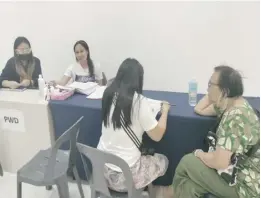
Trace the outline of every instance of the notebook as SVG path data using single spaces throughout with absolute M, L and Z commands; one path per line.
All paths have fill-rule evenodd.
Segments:
M 87 99 L 102 99 L 103 95 L 104 92 L 107 87 L 105 86 L 97 86 L 94 92 L 92 93 L 88 96 L 87 95 Z

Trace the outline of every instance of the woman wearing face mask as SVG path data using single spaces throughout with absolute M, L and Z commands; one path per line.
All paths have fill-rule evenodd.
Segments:
M 195 108 L 195 112 L 203 116 L 219 116 L 221 120 L 216 131 L 217 139 L 215 151 L 205 152 L 201 150 L 197 150 L 192 154 L 188 154 L 182 158 L 176 170 L 173 182 L 174 194 L 174 198 L 191 198 L 202 197 L 203 194 L 210 193 L 218 197 L 229 198 L 255 198 L 260 197 L 260 186 L 259 182 L 260 174 L 260 153 L 259 149 L 245 161 L 237 165 L 238 171 L 236 178 L 237 182 L 231 185 L 219 174 L 217 170 L 223 170 L 228 168 L 233 158 L 233 153 L 244 155 L 254 146 L 258 144 L 260 133 L 259 126 L 260 128 L 259 120 L 255 112 L 248 102 L 243 98 L 243 87 L 242 78 L 239 72 L 228 66 L 218 66 L 211 77 L 208 86 L 208 94 L 199 102 Z
M 0 79 L 0 87 L 3 88 L 8 88 L 15 89 L 20 87 L 31 88 L 37 88 L 38 86 L 38 79 L 40 74 L 42 74 L 41 66 L 40 61 L 38 58 L 34 57 L 32 51 L 30 43 L 27 38 L 23 37 L 19 37 L 15 40 L 14 45 L 14 57 L 10 58 L 7 63 L 1 74 Z
M 102 84 L 102 80 L 103 78 L 102 73 L 98 64 L 94 64 L 90 56 L 90 52 L 88 44 L 85 41 L 81 40 L 76 42 L 73 49 L 74 49 L 75 56 L 76 58 L 76 62 L 69 66 L 65 72 L 61 80 L 53 82 L 54 84 L 58 84 L 64 86 L 70 81 L 83 82 L 83 83 L 92 82 L 96 82 L 100 85 Z

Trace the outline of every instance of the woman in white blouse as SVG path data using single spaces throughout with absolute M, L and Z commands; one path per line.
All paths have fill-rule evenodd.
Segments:
M 156 141 L 160 141 L 165 133 L 166 129 L 167 119 L 170 106 L 168 102 L 162 102 L 161 118 L 157 121 L 153 112 L 152 107 L 147 98 L 142 95 L 143 85 L 143 67 L 137 60 L 128 58 L 121 65 L 114 80 L 112 82 L 105 90 L 102 101 L 102 118 L 103 122 L 102 133 L 97 149 L 112 153 L 120 157 L 127 162 L 131 170 L 136 188 L 141 189 L 149 184 L 157 178 L 164 175 L 168 166 L 168 158 L 161 154 L 149 155 L 142 155 L 139 149 L 132 139 L 129 137 L 124 128 L 129 126 L 141 143 L 143 133 L 146 132 L 150 138 Z M 117 191 L 127 191 L 126 187 L 124 184 L 124 176 L 122 172 L 118 167 L 109 164 L 105 166 L 105 177 L 107 180 L 110 188 Z M 122 116 L 124 120 L 124 125 L 121 119 Z
M 102 83 L 103 76 L 98 64 L 94 64 L 90 56 L 90 52 L 88 44 L 85 41 L 81 40 L 75 43 L 74 47 L 74 51 L 76 59 L 76 62 L 70 65 L 65 72 L 63 76 L 60 80 L 55 82 L 55 84 L 58 84 L 64 86 L 70 81 L 75 82 L 73 81 L 86 83 L 89 82 L 97 82 L 100 86 Z

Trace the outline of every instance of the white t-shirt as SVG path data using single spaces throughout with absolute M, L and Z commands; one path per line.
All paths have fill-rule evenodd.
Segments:
M 141 154 L 139 150 L 130 138 L 126 133 L 123 128 L 114 130 L 112 123 L 106 128 L 103 124 L 102 129 L 102 134 L 99 143 L 97 147 L 100 150 L 115 154 L 123 159 L 128 163 L 129 167 L 133 167 L 140 158 Z M 153 129 L 157 126 L 158 122 L 156 119 L 155 113 L 152 112 L 152 109 L 147 98 L 141 95 L 138 100 L 138 95 L 136 92 L 133 99 L 132 114 L 131 118 L 132 122 L 131 128 L 136 135 L 138 139 L 142 142 L 142 136 L 145 131 L 147 132 Z M 121 171 L 118 167 L 111 164 L 106 164 L 107 166 L 116 171 L 121 172 Z M 110 114 L 110 121 L 114 110 L 114 104 L 112 104 Z
M 102 73 L 100 68 L 100 64 L 96 63 L 94 63 L 94 77 L 96 78 L 90 77 L 89 73 L 89 69 L 87 68 L 83 68 L 78 62 L 74 62 L 76 63 L 70 65 L 67 69 L 64 74 L 66 76 L 71 77 L 72 81 L 82 82 L 84 83 L 89 82 L 93 82 L 98 80 L 102 80 L 103 78 Z

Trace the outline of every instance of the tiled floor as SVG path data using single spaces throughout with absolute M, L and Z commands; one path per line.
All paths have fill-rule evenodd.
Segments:
M 37 187 L 26 184 L 22 185 L 23 194 L 22 198 L 59 198 L 57 189 L 54 186 L 53 190 L 49 191 L 46 190 L 45 187 Z M 6 173 L 5 172 L 4 177 L 0 177 L 0 197 L 3 198 L 15 198 L 17 197 L 16 192 L 16 175 L 14 174 Z M 72 183 L 69 184 L 70 196 L 72 198 L 80 198 L 80 195 L 76 184 Z M 90 191 L 89 186 L 85 185 L 83 185 L 84 193 L 85 193 L 85 197 L 88 198 L 90 197 Z
M 22 187 L 23 194 L 22 198 L 59 198 L 58 192 L 55 186 L 54 186 L 53 190 L 49 191 L 46 190 L 45 187 L 37 187 L 26 184 L 23 184 Z M 4 177 L 0 177 L 0 198 L 15 198 L 17 197 L 16 192 L 16 174 L 4 173 Z M 80 195 L 76 184 L 70 182 L 69 185 L 70 194 L 70 198 L 80 198 Z M 156 190 L 157 198 L 169 198 L 166 194 L 169 189 L 168 187 L 156 187 Z M 90 189 L 88 185 L 83 185 L 84 195 L 85 193 L 85 198 L 90 198 Z

